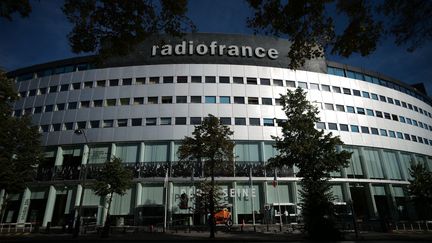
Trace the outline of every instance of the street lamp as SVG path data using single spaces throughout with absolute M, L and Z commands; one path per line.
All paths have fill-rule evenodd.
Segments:
M 81 192 L 79 205 L 78 208 L 75 213 L 77 215 L 75 221 L 75 227 L 73 236 L 76 237 L 79 235 L 81 225 L 81 221 L 82 209 L 84 194 L 86 181 L 87 173 L 87 169 L 88 157 L 87 155 L 86 162 L 87 163 L 81 165 L 81 172 L 82 172 L 84 168 L 84 173 L 82 177 L 81 175 L 82 182 L 81 184 L 82 188 Z M 88 140 L 86 135 L 85 130 L 80 128 L 76 130 L 73 132 L 77 135 L 84 135 L 85 141 L 88 146 Z

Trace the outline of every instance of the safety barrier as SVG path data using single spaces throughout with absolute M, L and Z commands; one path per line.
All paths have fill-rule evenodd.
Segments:
M 32 231 L 34 227 L 33 223 L 2 223 L 4 224 L 0 224 L 0 233 L 4 233 L 4 232 L 8 233 L 15 232 L 32 232 Z

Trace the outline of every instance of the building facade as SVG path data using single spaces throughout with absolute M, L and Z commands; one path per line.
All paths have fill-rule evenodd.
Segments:
M 276 171 L 265 170 L 266 161 L 276 154 L 271 136 L 280 136 L 281 132 L 278 122 L 286 118 L 279 103 L 280 97 L 286 90 L 301 87 L 306 90 L 308 99 L 318 107 L 320 120 L 315 127 L 339 136 L 345 144 L 343 148 L 353 153 L 349 166 L 332 175 L 332 189 L 337 205 L 352 204 L 358 218 L 363 219 L 391 218 L 395 220 L 416 219 L 416 211 L 410 206 L 405 189 L 410 178 L 409 169 L 411 163 L 422 163 L 432 170 L 432 101 L 427 95 L 400 81 L 372 72 L 328 61 L 323 58 L 309 61 L 299 70 L 287 69 L 289 44 L 286 40 L 263 37 L 219 34 L 189 34 L 180 39 L 161 37 L 150 39 L 138 47 L 137 51 L 125 57 L 106 60 L 101 64 L 94 64 L 93 57 L 75 58 L 27 67 L 9 73 L 15 80 L 21 99 L 14 103 L 14 117 L 31 113 L 34 124 L 39 126 L 47 160 L 45 164 L 38 167 L 36 180 L 22 194 L 10 195 L 3 222 L 37 222 L 46 227 L 49 221 L 53 226 L 67 224 L 79 204 L 85 167 L 87 181 L 94 179 L 100 165 L 114 156 L 119 157 L 134 173 L 134 185 L 124 196 L 114 195 L 110 214 L 117 218 L 119 224 L 140 225 L 162 222 L 166 204 L 168 220 L 174 224 L 187 218 L 196 223 L 201 222 L 193 213 L 193 197 L 198 183 L 206 178 L 198 168 L 192 171 L 183 171 L 178 165 L 177 151 L 181 140 L 192 132 L 207 114 L 213 114 L 234 131 L 236 161 L 231 172 L 218 175 L 216 179 L 224 194 L 224 204 L 232 213 L 234 223 L 251 222 L 253 213 L 257 223 L 287 221 L 302 211 L 299 207 L 299 185 L 295 167 L 277 171 L 278 186 L 272 186 Z M 84 188 L 83 200 L 84 216 L 93 218 L 101 225 L 106 214 L 105 199 L 97 196 L 88 188 Z M 79 136 L 73 132 L 81 128 L 87 136 Z

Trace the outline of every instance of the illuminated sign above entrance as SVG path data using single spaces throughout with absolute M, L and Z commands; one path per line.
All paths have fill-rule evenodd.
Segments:
M 155 45 L 152 46 L 151 56 L 169 56 L 176 55 L 174 56 L 196 55 L 203 56 L 207 55 L 214 56 L 243 57 L 250 58 L 254 57 L 257 58 L 268 58 L 273 60 L 278 58 L 279 53 L 276 49 L 272 48 L 266 49 L 262 47 L 241 46 L 235 45 L 224 45 L 220 44 L 216 41 L 212 41 L 209 45 L 201 43 L 196 45 L 195 46 L 194 41 L 183 41 L 180 43 L 175 45 L 167 44 L 161 46 Z

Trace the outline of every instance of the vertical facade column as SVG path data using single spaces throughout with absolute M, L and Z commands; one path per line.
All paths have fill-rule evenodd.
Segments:
M 74 205 L 76 208 L 79 207 L 80 202 L 83 188 L 82 185 L 78 184 L 77 186 L 75 198 L 75 202 Z
M 390 210 L 390 214 L 391 218 L 395 220 L 399 217 L 396 209 L 397 207 L 396 201 L 394 195 L 394 191 L 391 184 L 385 184 L 384 187 L 386 195 L 388 206 Z M 389 173 L 389 168 L 387 168 L 387 163 L 384 163 L 384 150 L 382 149 L 378 149 L 379 159 L 382 163 L 381 163 L 383 170 L 384 178 L 387 180 L 391 180 Z M 398 163 L 397 160 L 396 163 Z
M 63 162 L 63 150 L 61 146 L 58 146 L 57 148 L 56 155 L 55 164 L 53 165 L 58 166 L 62 166 Z
M 144 162 L 144 156 L 145 146 L 144 142 L 141 142 L 140 144 L 139 157 L 139 161 L 140 163 Z
M 109 156 L 110 160 L 113 159 L 113 158 L 116 154 L 116 144 L 114 143 L 111 144 L 110 157 Z M 123 162 L 125 162 L 124 160 Z
M 112 195 L 108 195 L 104 197 L 103 202 L 101 213 L 101 217 L 98 217 L 102 220 L 98 223 L 103 226 L 104 226 L 106 221 L 106 219 L 108 215 L 108 203 L 109 197 L 113 196 Z
M 3 205 L 6 192 L 5 189 L 1 189 L 0 192 L 0 212 L 3 212 L 3 206 L 5 205 Z M 2 223 L 1 220 L 3 219 L 0 219 L 0 223 Z M 6 214 L 7 212 L 5 211 L 4 213 Z
M 23 193 L 20 207 L 18 215 L 17 223 L 24 223 L 26 222 L 30 204 L 31 196 L 31 192 L 29 188 L 26 188 Z
M 401 169 L 402 168 L 404 167 L 402 158 L 401 153 L 400 151 L 396 151 L 396 156 L 398 164 L 398 168 L 400 168 L 402 179 L 405 181 L 407 181 L 409 177 L 409 175 L 407 175 L 405 170 Z
M 174 197 L 174 188 L 173 183 L 171 180 L 168 184 L 168 217 L 169 222 L 172 221 L 173 203 L 175 202 Z
M 378 212 L 375 199 L 374 196 L 374 192 L 372 184 L 372 183 L 367 182 L 365 186 L 366 190 L 365 189 L 366 194 L 368 210 L 371 217 L 371 218 L 375 218 L 378 216 Z M 369 169 L 366 162 L 365 163 L 364 148 L 360 147 L 358 151 L 359 151 L 359 157 L 364 176 L 366 179 L 370 179 L 369 170 Z
M 238 224 L 237 206 L 237 197 L 235 194 L 233 198 L 232 196 L 232 210 L 233 224 Z M 232 189 L 235 190 L 236 190 L 236 185 L 238 184 L 234 181 L 233 183 L 232 181 Z M 231 194 L 229 191 L 229 196 L 231 196 Z
M 137 183 L 136 186 L 135 203 L 135 207 L 137 207 L 141 205 L 142 203 L 142 185 L 141 183 Z
M 295 213 L 298 214 L 298 210 L 297 206 L 299 202 L 298 199 L 297 193 L 298 189 L 297 186 L 297 182 L 294 181 L 289 183 L 292 188 L 290 197 L 292 198 L 292 202 L 295 206 Z
M 89 147 L 86 143 L 83 148 L 83 153 L 81 165 L 82 163 L 83 165 L 87 164 L 89 156 L 91 155 L 89 155 L 90 149 Z
M 49 188 L 48 196 L 46 204 L 45 211 L 42 224 L 43 227 L 46 227 L 48 222 L 51 222 L 56 199 L 56 191 L 55 187 L 51 185 Z

